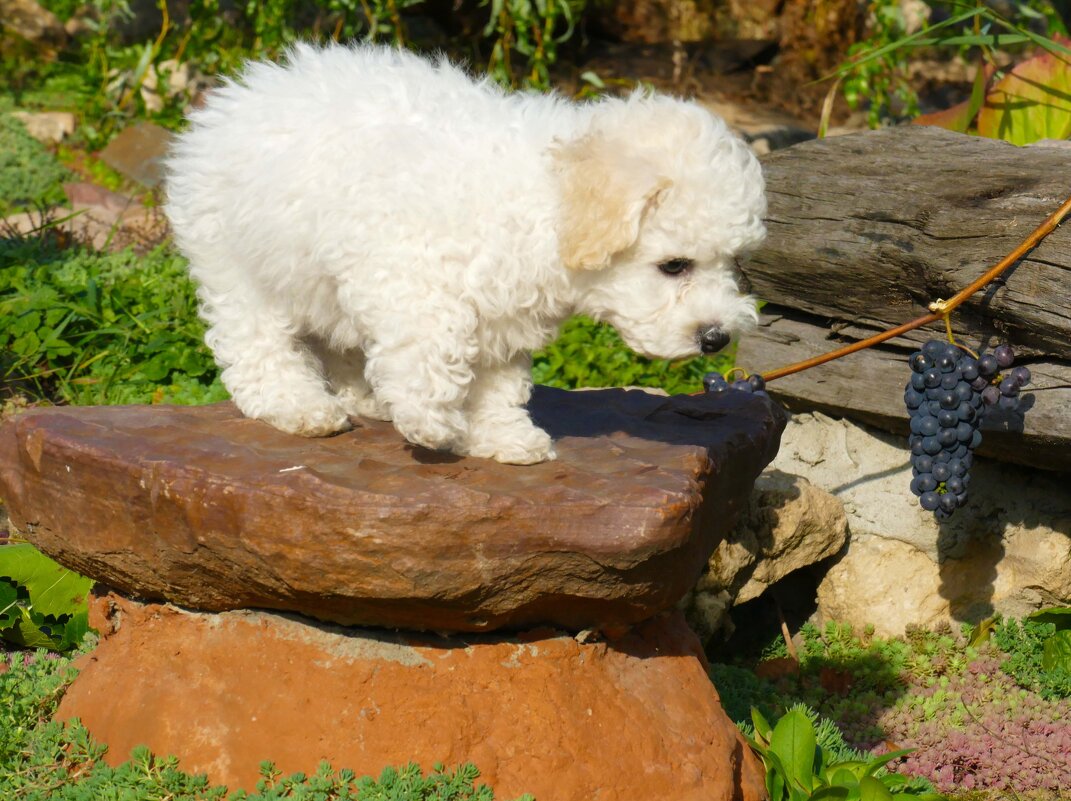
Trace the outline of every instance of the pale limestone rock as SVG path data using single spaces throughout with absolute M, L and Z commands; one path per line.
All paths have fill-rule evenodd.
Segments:
M 758 478 L 752 496 L 750 508 L 734 532 L 733 539 L 738 542 L 755 542 L 759 556 L 754 570 L 746 582 L 735 594 L 735 603 L 739 604 L 757 598 L 771 585 L 798 569 L 814 564 L 835 554 L 844 546 L 848 537 L 847 519 L 842 504 L 829 493 L 813 485 L 806 478 L 769 469 Z
M 1071 558 L 1071 537 L 1053 532 L 1016 529 L 1005 540 L 979 543 L 961 559 L 945 559 L 937 564 L 921 551 L 900 541 L 868 536 L 854 538 L 846 556 L 831 569 L 819 587 L 817 623 L 829 621 L 849 622 L 858 629 L 870 623 L 881 636 L 900 636 L 908 624 L 930 627 L 942 622 L 974 622 L 998 611 L 1007 616 L 1021 617 L 1041 606 L 1065 604 L 1071 595 L 1069 582 Z
M 45 144 L 53 144 L 61 141 L 74 132 L 76 125 L 76 118 L 74 114 L 69 112 L 38 112 L 16 111 L 11 115 L 22 122 L 28 133 L 35 139 Z
M 727 637 L 732 633 L 733 627 L 729 615 L 733 600 L 727 591 L 703 591 L 697 589 L 693 594 L 682 601 L 680 607 L 685 613 L 689 625 L 703 643 L 707 643 L 717 635 L 721 634 Z
M 940 527 L 931 513 L 922 510 L 908 488 L 912 474 L 905 440 L 843 420 L 836 420 L 817 413 L 797 415 L 790 421 L 772 468 L 799 473 L 843 502 L 852 538 L 845 556 L 827 575 L 819 588 L 819 618 L 862 625 L 875 624 L 883 634 L 900 634 L 910 624 L 974 622 L 994 613 L 1018 616 L 1042 606 L 1071 603 L 1071 492 L 1067 476 L 977 458 L 973 469 L 969 504 Z
M 50 225 L 84 242 L 95 250 L 116 252 L 130 246 L 142 252 L 165 239 L 167 232 L 166 220 L 158 209 L 144 207 L 139 203 L 131 202 L 125 210 L 117 211 L 115 207 L 107 204 L 84 203 L 74 200 L 71 209 L 53 208 L 44 213 L 38 211 L 17 213 L 0 219 L 0 228 L 26 235 Z
M 49 49 L 62 45 L 66 38 L 66 33 L 57 16 L 33 0 L 0 0 L 0 18 L 6 31 L 12 33 L 33 44 Z
M 858 631 L 867 625 L 873 625 L 877 634 L 884 636 L 896 636 L 904 633 L 904 621 L 928 627 L 948 618 L 948 605 L 936 591 L 941 582 L 939 568 L 925 553 L 899 540 L 870 536 L 854 537 L 845 557 L 832 567 L 819 587 L 817 621 L 821 626 L 827 621 L 848 622 Z
M 768 587 L 791 573 L 834 555 L 844 546 L 848 536 L 847 522 L 841 503 L 827 492 L 816 487 L 803 477 L 776 470 L 766 470 L 757 480 L 747 508 L 731 535 L 719 544 L 708 561 L 708 567 L 685 605 L 689 621 L 704 641 L 729 628 L 728 613 L 731 607 L 759 597 Z

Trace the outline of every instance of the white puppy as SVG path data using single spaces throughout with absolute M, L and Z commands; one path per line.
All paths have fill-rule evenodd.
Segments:
M 209 344 L 223 370 L 222 380 L 241 412 L 288 432 L 317 437 L 346 429 L 351 415 L 388 420 L 413 444 L 520 464 L 555 458 L 550 437 L 533 424 L 525 409 L 531 388 L 529 352 L 550 342 L 561 322 L 579 312 L 613 324 L 631 349 L 671 360 L 720 349 L 756 314 L 753 300 L 740 294 L 732 271 L 734 255 L 761 242 L 765 207 L 761 168 L 747 146 L 706 110 L 690 102 L 642 94 L 578 105 L 554 96 L 509 94 L 450 65 L 384 47 L 296 47 L 285 65 L 251 63 L 240 78 L 211 93 L 170 155 L 167 212 L 198 288 Z

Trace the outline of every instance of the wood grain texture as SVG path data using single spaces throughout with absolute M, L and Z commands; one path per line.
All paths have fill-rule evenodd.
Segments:
M 949 298 L 1006 255 L 1071 194 L 1071 148 L 1035 146 L 1023 148 L 928 127 L 909 126 L 804 143 L 764 158 L 769 200 L 768 239 L 762 248 L 740 264 L 756 295 L 770 304 L 759 332 L 741 343 L 737 363 L 751 371 L 768 371 L 841 347 L 925 314 L 931 300 Z M 976 350 L 1008 340 L 1035 376 L 1020 416 L 995 413 L 987 420 L 982 455 L 1049 469 L 1071 470 L 1071 224 L 1065 223 L 988 289 L 978 293 L 953 313 L 953 327 L 959 341 Z M 771 383 L 770 390 L 793 408 L 819 409 L 903 434 L 908 429 L 901 396 L 908 377 L 905 357 L 921 343 L 944 332 L 938 323 L 871 349 Z
M 1013 249 L 1071 194 L 1071 150 L 1054 147 L 1020 147 L 916 125 L 808 142 L 772 154 L 764 160 L 769 200 L 767 243 L 742 266 L 758 297 L 817 315 L 849 322 L 861 331 L 880 331 L 925 313 L 931 300 L 950 297 Z M 999 333 L 1025 354 L 1071 359 L 1071 226 L 1063 225 L 1006 275 L 1006 283 L 979 293 L 955 313 L 956 331 Z

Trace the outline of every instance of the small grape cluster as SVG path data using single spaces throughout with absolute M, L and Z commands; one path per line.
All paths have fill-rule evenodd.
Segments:
M 706 373 L 703 377 L 703 384 L 706 392 L 719 393 L 731 390 L 741 391 L 767 398 L 765 379 L 759 374 L 751 374 L 743 378 L 730 381 L 722 374 L 716 371 Z
M 1020 390 L 1030 382 L 1030 371 L 1024 367 L 1016 367 L 1004 373 L 1014 362 L 1014 351 L 1006 344 L 996 347 L 993 352 L 976 358 L 956 345 L 940 340 L 931 340 L 909 358 L 912 376 L 905 390 L 904 400 L 910 416 L 912 471 L 911 491 L 917 496 L 923 509 L 934 512 L 938 520 L 947 520 L 955 510 L 966 503 L 974 451 L 982 441 L 980 426 L 988 406 L 1014 411 L 1018 407 Z

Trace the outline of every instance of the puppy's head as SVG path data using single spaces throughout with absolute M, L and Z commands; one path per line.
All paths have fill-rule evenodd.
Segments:
M 723 122 L 695 104 L 669 98 L 634 95 L 626 100 L 607 100 L 592 107 L 590 124 L 571 141 L 559 142 L 553 150 L 560 194 L 559 251 L 563 262 L 572 273 L 579 310 L 614 325 L 630 348 L 646 356 L 673 359 L 722 349 L 737 332 L 756 320 L 754 299 L 741 294 L 734 268 L 736 255 L 758 245 L 764 236 L 765 197 L 761 167 L 748 146 L 728 130 Z

